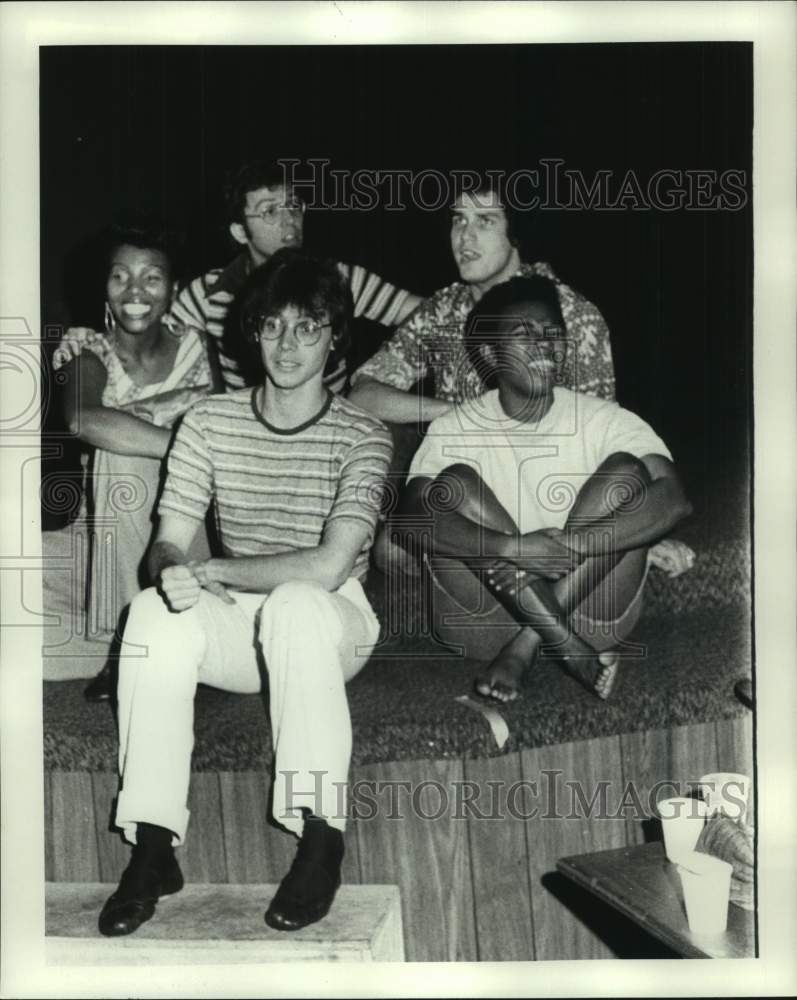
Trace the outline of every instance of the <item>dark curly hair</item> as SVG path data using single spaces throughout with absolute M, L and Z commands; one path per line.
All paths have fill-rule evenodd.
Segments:
M 225 353 L 236 361 L 247 385 L 253 385 L 262 380 L 264 374 L 257 333 L 261 317 L 279 313 L 287 306 L 292 306 L 310 315 L 328 314 L 332 329 L 332 349 L 338 355 L 345 355 L 350 351 L 353 304 L 350 287 L 334 261 L 314 258 L 295 248 L 283 248 L 251 272 L 232 304 L 225 323 L 224 338 Z
M 557 287 L 555 282 L 541 275 L 516 276 L 489 289 L 469 313 L 465 325 L 464 346 L 470 360 L 487 386 L 491 387 L 495 383 L 492 350 L 509 311 L 514 307 L 531 302 L 543 303 L 551 309 L 559 326 L 565 328 Z
M 182 285 L 187 278 L 185 239 L 181 233 L 165 226 L 153 217 L 146 215 L 136 215 L 117 220 L 107 228 L 104 238 L 104 256 L 106 266 L 110 264 L 113 256 L 120 247 L 126 245 L 162 253 L 168 260 L 171 278 Z
M 224 188 L 224 197 L 227 222 L 244 224 L 247 194 L 262 188 L 272 189 L 285 186 L 286 182 L 285 173 L 279 161 L 255 161 L 244 164 L 228 175 Z

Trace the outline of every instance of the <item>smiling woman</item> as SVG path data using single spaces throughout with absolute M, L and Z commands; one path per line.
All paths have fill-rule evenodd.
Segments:
M 142 585 L 140 565 L 152 532 L 152 512 L 159 487 L 161 461 L 168 448 L 174 424 L 194 401 L 213 391 L 214 377 L 203 334 L 167 322 L 166 316 L 176 290 L 176 241 L 174 235 L 140 224 L 113 228 L 109 235 L 105 315 L 106 329 L 70 328 L 54 354 L 53 365 L 60 373 L 64 417 L 71 432 L 93 451 L 88 509 L 80 521 L 61 532 L 44 534 L 44 544 L 48 552 L 66 545 L 74 552 L 77 533 L 91 549 L 89 594 L 84 598 L 85 580 L 54 575 L 45 581 L 49 612 L 66 618 L 70 641 L 79 636 L 94 645 L 93 657 L 107 656 L 122 611 Z M 76 675 L 65 657 L 45 657 L 45 679 Z M 90 686 L 89 696 L 109 696 L 110 659 L 100 676 L 101 684 Z M 91 656 L 83 656 L 83 677 L 93 673 Z

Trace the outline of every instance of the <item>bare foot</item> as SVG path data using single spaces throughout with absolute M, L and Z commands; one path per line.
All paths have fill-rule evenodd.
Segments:
M 521 658 L 510 655 L 504 656 L 500 654 L 498 658 L 492 662 L 486 670 L 475 679 L 475 691 L 483 697 L 501 703 L 506 703 L 516 700 L 519 694 L 519 687 L 527 666 L 526 661 Z
M 516 700 L 519 695 L 519 690 L 524 674 L 535 662 L 540 643 L 539 635 L 530 628 L 524 628 L 504 647 L 486 669 L 477 676 L 474 685 L 475 692 L 485 698 L 502 704 Z
M 619 665 L 619 655 L 613 651 L 601 652 L 598 656 L 565 656 L 560 659 L 567 673 L 580 683 L 589 691 L 603 700 L 607 700 L 611 696 L 617 677 Z

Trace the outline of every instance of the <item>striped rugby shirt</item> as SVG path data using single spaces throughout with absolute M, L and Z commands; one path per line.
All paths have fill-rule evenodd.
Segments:
M 222 334 L 227 311 L 235 295 L 243 285 L 250 269 L 250 258 L 246 252 L 237 256 L 225 269 L 215 269 L 194 279 L 179 293 L 171 309 L 171 316 L 184 324 L 204 330 L 217 342 L 220 368 L 225 387 L 229 390 L 243 387 L 245 383 L 235 360 L 224 353 Z M 359 265 L 351 265 L 339 262 L 338 267 L 350 286 L 354 304 L 354 315 L 374 321 L 386 326 L 394 326 L 404 321 L 421 301 L 420 297 L 406 290 L 398 288 Z M 335 367 L 325 373 L 324 383 L 331 391 L 338 393 L 344 390 L 348 376 L 345 359 L 334 356 Z
M 199 400 L 185 415 L 168 455 L 166 479 L 158 511 L 164 513 L 201 523 L 213 498 L 222 550 L 228 557 L 276 554 L 319 546 L 326 524 L 337 518 L 351 518 L 367 524 L 370 532 L 355 562 L 351 576 L 364 578 L 380 508 L 382 487 L 392 454 L 392 438 L 383 423 L 332 392 L 318 415 L 291 431 L 273 427 L 262 418 L 255 404 L 256 388 L 248 388 Z

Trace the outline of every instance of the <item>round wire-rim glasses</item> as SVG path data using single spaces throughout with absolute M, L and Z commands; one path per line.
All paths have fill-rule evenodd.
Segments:
M 276 341 L 284 334 L 287 329 L 291 329 L 299 344 L 307 347 L 314 346 L 319 340 L 324 329 L 331 327 L 331 323 L 328 319 L 323 321 L 309 317 L 300 318 L 291 327 L 279 316 L 262 316 L 257 318 L 256 329 L 258 338 L 263 340 Z
M 273 203 L 266 206 L 258 212 L 250 213 L 245 213 L 245 218 L 258 218 L 268 225 L 276 224 L 281 218 L 283 214 L 291 215 L 291 217 L 304 214 L 306 205 L 302 202 L 297 200 L 294 200 L 282 203 Z

